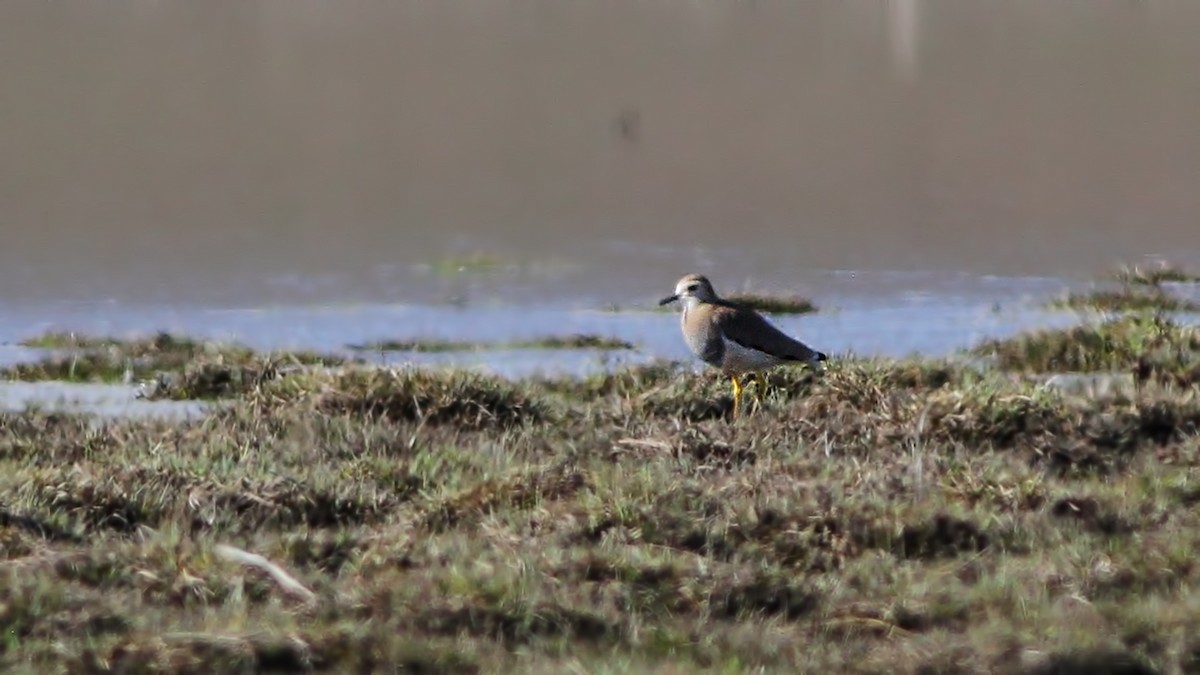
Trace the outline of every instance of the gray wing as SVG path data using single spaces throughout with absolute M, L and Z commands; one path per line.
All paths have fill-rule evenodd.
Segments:
M 825 360 L 826 355 L 813 349 L 782 332 L 758 313 L 746 308 L 724 306 L 719 308 L 715 319 L 726 338 L 743 346 L 765 352 L 784 360 L 808 362 Z

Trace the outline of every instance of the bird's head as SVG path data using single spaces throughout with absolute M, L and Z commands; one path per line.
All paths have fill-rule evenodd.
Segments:
M 674 294 L 659 301 L 659 305 L 665 305 L 678 300 L 686 307 L 701 303 L 714 302 L 717 297 L 710 282 L 705 276 L 698 274 L 690 274 L 683 277 L 677 282 Z

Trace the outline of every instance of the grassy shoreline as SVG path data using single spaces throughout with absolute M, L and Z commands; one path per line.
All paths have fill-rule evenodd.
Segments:
M 1127 371 L 1159 349 L 1163 372 L 1182 373 L 1197 348 L 1193 327 L 1138 315 L 1092 326 L 1095 340 L 1052 330 L 979 347 L 1008 354 L 988 369 L 971 368 L 946 360 L 833 359 L 824 373 L 786 369 L 773 372 L 754 415 L 733 420 L 726 382 L 660 363 L 585 378 L 504 380 L 466 372 L 357 366 L 248 379 L 222 393 L 228 404 L 196 420 L 92 420 L 80 415 L 32 411 L 0 415 L 0 576 L 6 588 L 0 623 L 9 639 L 0 659 L 13 672 L 259 671 L 390 672 L 397 666 L 434 673 L 588 672 L 1081 672 L 1084 665 L 1128 660 L 1162 671 L 1191 667 L 1197 649 L 1200 525 L 1200 404 L 1193 386 L 1167 378 L 1147 379 L 1134 395 L 1079 398 L 1009 374 L 1031 370 Z M 171 361 L 187 392 L 196 364 Z
M 225 403 L 193 420 L 96 419 L 35 410 L 0 414 L 0 625 L 6 637 L 0 660 L 9 672 L 394 672 L 397 668 L 428 673 L 571 672 L 1079 672 L 1124 665 L 1128 672 L 1188 672 L 1200 665 L 1200 566 L 1193 563 L 1200 536 L 1200 328 L 1141 310 L 1069 328 L 983 341 L 963 354 L 981 360 L 832 358 L 823 372 L 783 368 L 769 373 L 751 416 L 733 419 L 727 381 L 666 362 L 586 377 L 507 380 L 459 370 L 373 367 L 331 354 L 270 354 L 164 334 L 132 341 L 59 334 L 32 340 L 30 345 L 69 352 L 8 370 L 6 377 L 109 380 L 130 373 L 158 378 L 157 398 L 221 398 Z M 1082 395 L 1041 383 L 1051 373 L 1133 377 L 1134 390 Z

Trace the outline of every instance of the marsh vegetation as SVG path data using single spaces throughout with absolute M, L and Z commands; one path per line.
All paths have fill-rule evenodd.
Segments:
M 1159 287 L 1166 283 L 1176 283 L 1189 284 L 1200 283 L 1200 273 L 1193 270 L 1164 261 L 1160 261 L 1152 265 L 1141 266 L 1135 265 L 1128 265 L 1120 267 L 1113 275 L 1114 279 L 1124 284 L 1146 286 Z
M 501 350 L 549 350 L 572 349 L 629 350 L 635 347 L 632 343 L 618 338 L 589 334 L 572 334 L 563 336 L 553 335 L 501 342 L 473 342 L 431 339 L 423 340 L 384 340 L 361 344 L 351 345 L 351 349 L 357 351 L 382 351 L 434 353 L 468 351 Z
M 188 389 L 158 388 L 159 395 L 174 398 L 213 398 L 232 393 L 273 377 L 280 368 L 300 366 L 337 366 L 349 362 L 345 357 L 304 351 L 292 351 L 275 354 L 260 354 L 241 344 L 199 340 L 161 332 L 151 336 L 127 339 L 52 332 L 22 341 L 23 346 L 48 350 L 42 360 L 16 364 L 0 369 L 0 379 L 24 381 L 58 380 L 72 382 L 117 383 L 159 379 L 176 383 L 186 380 L 191 384 Z
M 393 672 L 398 667 L 416 672 L 1094 672 L 1098 664 L 1128 672 L 1190 672 L 1200 665 L 1200 567 L 1193 562 L 1200 543 L 1200 403 L 1194 383 L 1200 343 L 1195 327 L 1149 312 L 981 344 L 974 351 L 992 360 L 832 358 L 824 372 L 777 370 L 764 380 L 751 414 L 733 419 L 726 381 L 663 362 L 582 378 L 506 380 L 464 371 L 373 367 L 362 364 L 283 369 L 206 388 L 200 374 L 276 361 L 228 347 L 198 347 L 180 338 L 127 344 L 78 338 L 72 349 L 115 351 L 178 377 L 172 396 L 220 395 L 228 404 L 194 420 L 95 420 L 82 415 L 33 410 L 0 415 L 0 578 L 5 587 L 0 624 L 8 638 L 0 659 L 13 672 Z M 1047 372 L 1125 373 L 1150 369 L 1134 394 L 1083 398 L 1041 385 L 1032 375 Z
M 1087 292 L 1070 293 L 1050 301 L 1050 307 L 1062 309 L 1093 310 L 1103 312 L 1154 311 L 1161 312 L 1193 312 L 1200 311 L 1200 305 L 1189 299 L 1178 296 L 1160 287 L 1125 286 L 1118 289 L 1100 289 Z
M 1115 313 L 1126 312 L 1200 312 L 1200 303 L 1180 292 L 1181 288 L 1188 288 L 1200 281 L 1200 276 L 1189 270 L 1164 262 L 1149 266 L 1122 266 L 1110 275 L 1111 281 L 1088 292 L 1074 292 L 1051 300 L 1049 304 L 1052 308 L 1086 310 Z M 1113 288 L 1112 281 L 1118 282 Z

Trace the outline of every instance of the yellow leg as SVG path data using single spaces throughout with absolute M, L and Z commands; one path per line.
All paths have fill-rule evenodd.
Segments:
M 733 416 L 737 417 L 739 413 L 740 401 L 742 390 L 737 375 L 732 375 L 731 378 L 733 390 Z

